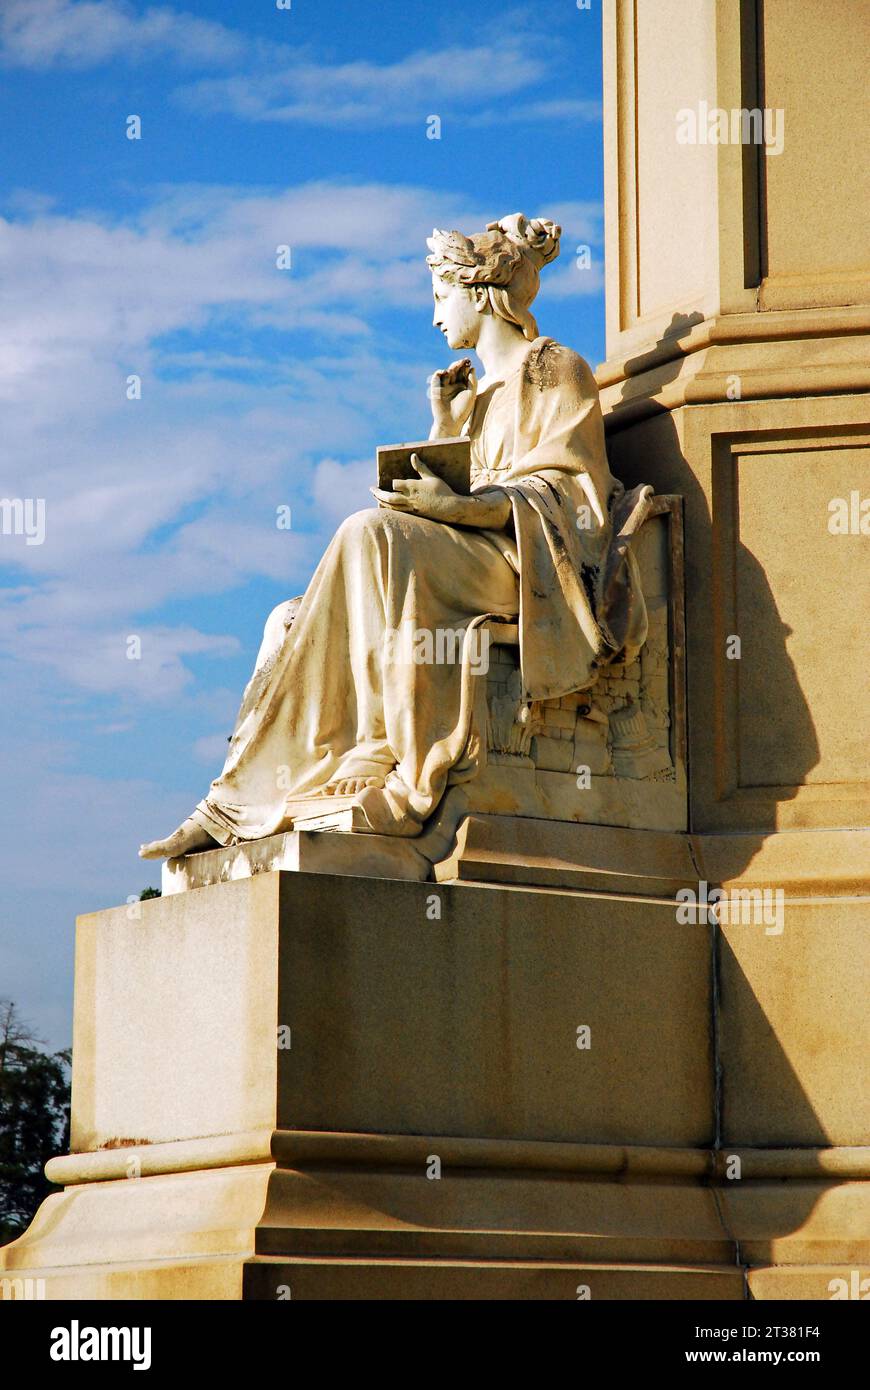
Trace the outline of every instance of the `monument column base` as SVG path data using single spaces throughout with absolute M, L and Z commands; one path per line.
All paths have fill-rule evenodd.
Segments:
M 42 1280 L 45 1298 L 273 1299 L 296 1298 L 827 1298 L 869 1276 L 870 1168 L 848 1064 L 849 1036 L 860 1020 L 857 900 L 848 895 L 789 902 L 783 935 L 767 936 L 762 927 L 679 922 L 671 889 L 619 891 L 616 865 L 601 864 L 598 827 L 598 873 L 610 891 L 465 882 L 424 883 L 311 873 L 268 872 L 80 919 L 77 937 L 72 1149 L 47 1169 L 65 1191 L 47 1198 L 26 1234 L 0 1251 L 3 1296 L 24 1296 L 25 1281 Z M 784 970 L 813 973 L 834 921 L 847 944 L 815 991 L 789 995 L 789 1027 L 778 1026 Z M 818 1052 L 802 1047 L 812 1025 Z
M 870 1198 L 866 1156 L 854 1151 L 745 1151 L 741 1154 L 625 1147 L 279 1131 L 271 1139 L 279 1160 L 180 1170 L 172 1165 L 209 1162 L 220 1146 L 160 1145 L 150 1157 L 147 1177 L 96 1177 L 98 1166 L 78 1164 L 78 1156 L 53 1161 L 54 1177 L 71 1185 L 44 1203 L 27 1234 L 4 1251 L 3 1297 L 42 1296 L 51 1299 L 215 1300 L 348 1299 L 827 1299 L 870 1277 L 865 1232 Z M 739 1186 L 726 1177 L 736 1158 L 746 1165 Z M 441 1161 L 440 1179 L 425 1177 L 436 1155 Z

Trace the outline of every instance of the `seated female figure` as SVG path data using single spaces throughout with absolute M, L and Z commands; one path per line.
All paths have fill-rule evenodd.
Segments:
M 357 805 L 372 833 L 417 835 L 450 784 L 475 776 L 486 736 L 475 720 L 476 682 L 485 679 L 471 639 L 491 617 L 519 621 L 522 687 L 528 700 L 552 699 L 591 686 L 606 663 L 643 645 L 647 618 L 629 542 L 649 507 L 649 487 L 627 494 L 608 469 L 597 387 L 588 365 L 574 351 L 540 335 L 530 311 L 542 267 L 558 254 L 560 228 L 516 214 L 471 237 L 435 231 L 429 242 L 435 304 L 434 322 L 454 350 L 475 349 L 484 369 L 479 381 L 466 358 L 432 377 L 432 437 L 469 437 L 472 457 L 472 494 L 459 495 L 418 460 L 418 478 L 375 493 L 379 509 L 357 512 L 339 527 L 301 600 L 279 606 L 271 615 L 222 770 L 190 817 L 170 837 L 142 846 L 142 857 L 170 857 L 278 833 L 312 810 Z M 395 635 L 404 631 L 455 634 L 454 660 L 418 662 Z

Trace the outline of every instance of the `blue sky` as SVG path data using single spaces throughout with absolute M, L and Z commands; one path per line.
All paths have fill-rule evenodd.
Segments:
M 268 611 L 303 588 L 338 521 L 369 503 L 375 445 L 427 434 L 426 376 L 451 358 L 432 322 L 425 239 L 435 225 L 471 232 L 510 212 L 549 216 L 563 224 L 562 257 L 544 272 L 536 313 L 542 331 L 571 344 L 595 365 L 604 355 L 599 0 L 587 12 L 570 0 L 440 7 L 416 0 L 293 0 L 288 12 L 269 0 L 216 0 L 152 6 L 120 0 L 3 0 L 0 17 L 0 498 L 45 498 L 45 543 L 0 535 L 0 672 L 4 701 L 0 996 L 12 997 L 53 1046 L 67 1045 L 71 1030 L 73 921 L 76 913 L 116 904 L 159 880 L 159 867 L 137 860 L 138 842 L 171 830 L 216 775 Z M 141 117 L 142 139 L 126 139 L 127 116 Z M 142 378 L 141 400 L 126 399 L 129 375 Z M 291 247 L 291 269 L 276 268 L 277 246 Z M 292 529 L 277 529 L 277 508 L 290 505 Z M 592 268 L 577 266 L 577 246 L 591 246 Z M 440 117 L 441 139 L 427 139 L 427 119 Z M 130 637 L 140 638 L 141 658 L 129 660 Z

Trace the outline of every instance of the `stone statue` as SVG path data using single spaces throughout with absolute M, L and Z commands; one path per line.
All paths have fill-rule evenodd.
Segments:
M 479 382 L 467 357 L 434 374 L 430 391 L 433 421 L 430 438 L 470 438 L 472 493 L 460 496 L 417 458 L 417 479 L 373 490 L 379 508 L 355 513 L 339 527 L 302 598 L 281 605 L 270 615 L 252 676 L 246 688 L 223 770 L 192 814 L 170 837 L 141 846 L 144 858 L 173 857 L 283 832 L 317 810 L 356 806 L 371 833 L 415 837 L 438 806 L 448 785 L 474 778 L 484 737 L 475 715 L 481 629 L 493 620 L 518 621 L 522 694 L 530 703 L 589 689 L 613 660 L 631 660 L 645 641 L 648 619 L 630 543 L 652 504 L 650 487 L 627 492 L 609 471 L 597 387 L 589 366 L 574 351 L 540 335 L 530 310 L 542 267 L 558 256 L 561 229 L 552 222 L 514 214 L 473 236 L 435 230 L 429 240 L 435 323 L 454 350 L 474 349 L 485 370 Z M 413 648 L 391 639 L 402 632 L 433 640 Z

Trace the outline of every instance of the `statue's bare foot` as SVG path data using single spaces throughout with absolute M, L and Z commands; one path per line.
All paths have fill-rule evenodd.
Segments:
M 355 795 L 370 786 L 384 787 L 385 783 L 383 778 L 375 776 L 367 777 L 354 777 L 337 780 L 326 785 L 323 789 L 321 794 L 327 796 L 336 796 Z
M 139 850 L 139 856 L 145 859 L 173 858 L 215 847 L 216 841 L 194 818 L 189 818 L 167 839 L 143 844 Z

